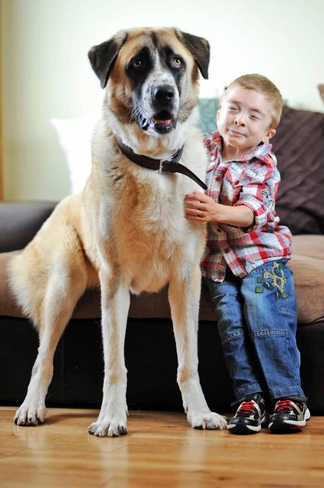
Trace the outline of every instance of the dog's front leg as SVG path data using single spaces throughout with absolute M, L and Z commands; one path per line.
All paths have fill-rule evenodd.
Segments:
M 127 416 L 126 391 L 127 373 L 124 358 L 124 347 L 127 319 L 130 301 L 130 294 L 128 288 L 120 284 L 116 284 L 116 278 L 106 277 L 104 272 L 100 273 L 102 301 L 102 333 L 104 353 L 104 373 L 103 398 L 100 413 L 97 421 L 91 424 L 88 430 L 90 434 L 102 437 L 105 436 L 113 437 L 127 434 Z
M 224 417 L 216 413 L 210 411 L 201 388 L 198 372 L 198 343 L 197 339 L 198 329 L 198 318 L 200 298 L 200 281 L 201 279 L 199 267 L 198 271 L 192 275 L 190 280 L 179 280 L 177 277 L 171 280 L 169 286 L 169 299 L 171 310 L 174 330 L 178 360 L 178 371 L 177 378 L 182 397 L 184 408 L 187 414 L 187 418 L 192 427 L 200 429 L 222 429 L 226 427 L 226 421 Z

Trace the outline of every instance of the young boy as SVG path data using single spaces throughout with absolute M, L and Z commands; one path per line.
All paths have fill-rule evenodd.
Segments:
M 259 432 L 262 425 L 268 420 L 267 405 L 272 405 L 268 426 L 271 432 L 287 432 L 301 429 L 310 417 L 300 379 L 300 356 L 296 342 L 297 315 L 293 276 L 287 264 L 291 254 L 291 233 L 287 227 L 279 225 L 279 219 L 274 210 L 280 176 L 269 139 L 275 135 L 283 107 L 282 97 L 276 86 L 266 77 L 256 74 L 242 76 L 233 81 L 224 92 L 217 115 L 218 131 L 206 134 L 205 144 L 210 154 L 210 164 L 207 170 L 207 194 L 195 192 L 185 197 L 184 206 L 186 219 L 207 222 L 208 235 L 205 255 L 202 262 L 203 283 L 207 286 L 215 306 L 218 329 L 228 370 L 231 377 L 238 407 L 235 414 L 228 424 L 229 431 L 236 434 L 249 434 Z

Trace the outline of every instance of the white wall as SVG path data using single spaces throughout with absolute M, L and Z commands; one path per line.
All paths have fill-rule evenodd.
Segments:
M 96 114 L 100 111 L 102 92 L 97 79 L 91 69 L 87 57 L 90 46 L 108 39 L 119 29 L 135 26 L 175 26 L 185 31 L 208 38 L 211 45 L 210 79 L 201 81 L 201 96 L 216 96 L 235 77 L 247 72 L 259 72 L 271 78 L 278 86 L 291 107 L 323 111 L 323 106 L 317 91 L 317 83 L 324 83 L 324 68 L 323 55 L 324 35 L 323 30 L 324 0 L 197 0 L 193 3 L 186 0 L 1 0 L 2 8 L 4 169 L 5 199 L 42 199 L 57 200 L 69 193 L 69 176 L 63 153 L 58 144 L 55 131 L 50 122 L 51 117 L 66 118 Z

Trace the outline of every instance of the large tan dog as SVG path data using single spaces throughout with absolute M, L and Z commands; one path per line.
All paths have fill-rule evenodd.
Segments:
M 156 292 L 169 282 L 169 298 L 172 314 L 178 359 L 178 382 L 188 420 L 193 427 L 205 429 L 225 428 L 226 423 L 223 417 L 209 410 L 202 392 L 198 376 L 197 331 L 200 290 L 200 262 L 205 242 L 204 225 L 189 222 L 184 218 L 183 201 L 185 195 L 198 188 L 204 178 L 207 160 L 200 133 L 196 128 L 199 69 L 206 79 L 209 61 L 209 46 L 206 40 L 172 28 L 162 29 L 143 28 L 119 32 L 111 39 L 91 49 L 89 53 L 90 62 L 105 91 L 102 120 L 97 123 L 92 144 L 92 170 L 83 193 L 63 199 L 23 253 L 13 259 L 10 271 L 12 289 L 19 303 L 38 329 L 40 343 L 26 398 L 16 413 L 14 421 L 18 426 L 35 425 L 44 421 L 46 396 L 53 372 L 53 356 L 59 340 L 78 300 L 87 288 L 101 286 L 102 328 L 105 369 L 102 404 L 98 420 L 89 426 L 89 432 L 97 436 L 116 436 L 127 433 L 126 372 L 124 357 L 124 339 L 131 293 Z

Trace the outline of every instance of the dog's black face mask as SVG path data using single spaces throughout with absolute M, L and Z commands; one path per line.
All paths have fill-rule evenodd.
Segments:
M 179 104 L 181 78 L 185 71 L 186 67 L 184 59 L 180 56 L 175 54 L 170 47 L 165 46 L 159 51 L 152 51 L 147 47 L 142 48 L 130 61 L 127 65 L 125 71 L 130 80 L 132 86 L 134 107 L 133 114 L 133 118 L 143 130 L 153 129 L 160 134 L 164 134 L 169 132 L 176 126 L 176 122 Z M 150 110 L 145 110 L 146 105 L 149 105 Z M 148 113 L 153 113 L 149 118 Z

